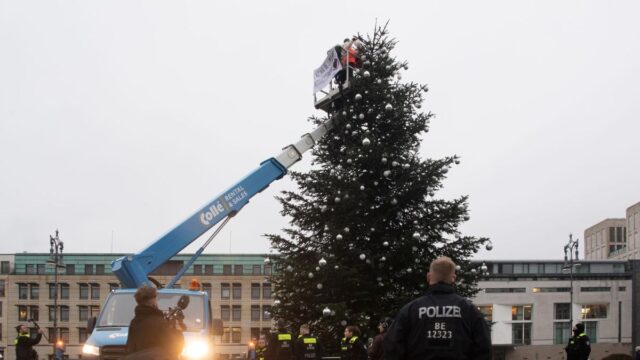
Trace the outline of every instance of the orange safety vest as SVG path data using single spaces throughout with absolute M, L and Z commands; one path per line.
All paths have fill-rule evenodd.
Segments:
M 348 49 L 348 53 L 345 55 L 346 59 L 345 63 L 346 63 L 351 66 L 356 66 L 356 52 L 354 48 L 352 47 Z

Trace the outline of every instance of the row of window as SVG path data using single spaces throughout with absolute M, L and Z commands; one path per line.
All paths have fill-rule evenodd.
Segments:
M 0 274 L 10 274 L 11 268 L 10 262 L 8 261 L 1 261 L 0 264 Z
M 525 293 L 527 288 L 521 287 L 510 287 L 508 288 L 485 288 L 485 293 Z M 570 292 L 571 288 L 569 287 L 536 287 L 532 288 L 532 293 L 558 292 Z M 610 287 L 580 287 L 580 292 L 611 292 L 612 288 Z M 623 286 L 618 287 L 618 291 L 626 291 L 626 287 Z
M 221 321 L 242 321 L 242 305 L 221 305 Z M 267 321 L 272 319 L 271 314 L 271 306 L 265 305 L 262 306 L 258 305 L 251 305 L 251 321 Z
M 221 289 L 220 298 L 223 300 L 227 300 L 231 299 L 238 300 L 242 299 L 242 284 L 238 283 L 221 283 Z M 251 283 L 251 299 L 257 300 L 260 299 L 272 299 L 272 290 L 271 283 L 265 283 L 261 284 L 257 283 Z M 202 283 L 202 290 L 208 293 L 210 298 L 213 298 L 211 283 Z
M 33 305 L 17 305 L 18 315 L 18 320 L 22 322 L 32 319 L 36 321 L 40 321 L 39 312 L 39 306 Z M 47 305 L 48 311 L 48 320 L 53 322 L 57 315 L 57 321 L 65 322 L 70 320 L 70 307 L 65 305 L 58 305 L 58 313 L 54 305 Z M 78 321 L 86 321 L 91 317 L 97 316 L 101 307 L 92 305 L 78 305 Z
M 239 265 L 223 264 L 222 267 L 222 275 L 245 275 L 245 265 Z M 214 275 L 214 264 L 197 264 L 193 266 L 193 275 Z M 267 276 L 272 274 L 272 265 L 264 265 L 264 267 L 261 265 L 251 265 L 251 275 L 267 275 Z
M 495 263 L 490 265 L 490 272 L 493 274 L 501 274 L 505 275 L 518 274 L 561 274 L 565 273 L 565 265 L 562 263 Z M 623 273 L 625 270 L 625 265 L 622 263 L 582 263 L 578 266 L 575 266 L 574 273 L 584 274 L 593 273 Z
M 105 275 L 105 264 L 84 264 L 83 266 L 84 270 L 83 274 L 88 275 Z M 41 275 L 46 274 L 47 264 L 26 264 L 24 269 L 26 274 L 37 274 Z M 69 275 L 76 275 L 76 264 L 66 264 L 64 274 Z
M 70 338 L 70 329 L 67 327 L 57 327 L 57 336 L 67 344 L 69 344 L 71 339 Z M 80 344 L 84 343 L 87 339 L 89 335 L 87 328 L 83 327 L 78 327 L 78 343 Z M 47 331 L 47 338 L 50 339 L 50 343 L 56 338 L 54 335 L 54 328 L 48 326 Z M 37 333 L 37 329 L 35 327 L 29 328 L 31 337 L 35 337 Z
M 78 298 L 81 300 L 99 300 L 101 287 L 100 284 L 94 283 L 78 283 Z M 40 297 L 40 285 L 36 283 L 18 283 L 18 298 L 21 300 L 38 300 Z M 48 299 L 54 299 L 58 296 L 59 299 L 70 299 L 70 286 L 66 283 L 59 283 L 59 289 L 56 288 L 55 284 L 49 282 L 48 287 Z M 119 288 L 119 285 L 113 283 L 109 285 L 109 292 Z

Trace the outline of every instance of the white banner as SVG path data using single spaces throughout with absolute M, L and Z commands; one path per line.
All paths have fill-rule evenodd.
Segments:
M 327 52 L 327 56 L 324 61 L 322 65 L 318 68 L 314 70 L 314 93 L 319 91 L 328 85 L 336 74 L 338 72 L 342 69 L 342 66 L 336 50 L 333 48 Z

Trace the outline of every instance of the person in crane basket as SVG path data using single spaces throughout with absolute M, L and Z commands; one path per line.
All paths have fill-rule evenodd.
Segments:
M 336 74 L 335 79 L 340 88 L 344 84 L 347 78 L 347 70 L 348 72 L 348 78 L 352 78 L 354 68 L 361 68 L 362 63 L 358 55 L 358 50 L 362 48 L 362 44 L 358 36 L 353 36 L 351 39 L 345 38 L 342 46 L 338 45 L 335 48 L 342 63 L 343 69 Z
M 157 296 L 157 290 L 152 287 L 141 287 L 136 292 L 134 296 L 137 303 L 135 310 L 135 316 L 130 323 L 127 341 L 127 353 L 126 360 L 145 360 L 149 359 L 164 360 L 174 360 L 178 359 L 183 349 L 184 343 L 184 339 L 179 324 L 173 324 L 166 320 L 162 311 L 158 309 Z

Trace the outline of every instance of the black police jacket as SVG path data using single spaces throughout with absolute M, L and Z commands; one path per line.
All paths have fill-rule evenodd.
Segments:
M 565 349 L 567 354 L 567 360 L 588 360 L 591 350 L 589 337 L 584 333 L 571 337 L 568 344 Z
M 318 338 L 310 335 L 299 335 L 294 344 L 294 358 L 297 360 L 304 360 L 321 359 L 322 356 L 321 345 Z
M 127 359 L 136 359 L 157 358 L 155 354 L 162 354 L 162 359 L 177 359 L 182 351 L 184 343 L 183 333 L 171 326 L 169 322 L 165 319 L 163 313 L 158 309 L 143 305 L 138 305 L 135 309 L 135 316 L 130 323 L 127 341 Z
M 291 333 L 281 332 L 276 334 L 272 334 L 267 346 L 266 356 L 266 360 L 293 360 L 293 341 Z
M 395 320 L 387 332 L 383 340 L 384 360 L 449 360 L 491 360 L 491 343 L 488 325 L 483 316 L 471 302 L 455 293 L 453 287 L 448 284 L 440 283 L 429 287 L 425 295 L 405 305 L 398 313 Z
M 38 358 L 37 352 L 33 348 L 33 346 L 38 344 L 41 340 L 42 334 L 38 333 L 35 338 L 31 338 L 28 334 L 19 334 L 14 342 L 17 360 L 32 360 Z

